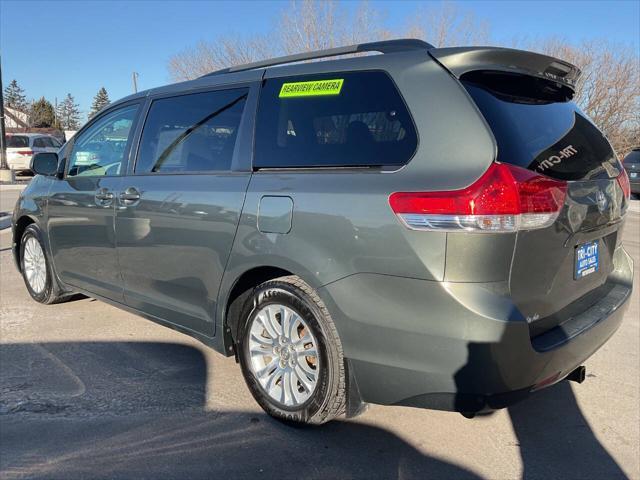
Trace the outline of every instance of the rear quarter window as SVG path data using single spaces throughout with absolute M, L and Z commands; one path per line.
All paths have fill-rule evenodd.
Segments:
M 409 111 L 390 77 L 385 72 L 347 72 L 289 77 L 266 80 L 261 91 L 257 120 L 254 168 L 302 168 L 325 167 L 393 166 L 404 165 L 412 158 L 417 146 L 417 135 Z

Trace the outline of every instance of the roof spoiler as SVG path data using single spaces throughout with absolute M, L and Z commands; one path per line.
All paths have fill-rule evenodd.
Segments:
M 486 70 L 501 71 L 525 74 L 554 81 L 567 86 L 575 91 L 576 82 L 581 73 L 580 69 L 573 65 L 561 60 L 545 55 L 522 50 L 494 47 L 457 47 L 453 48 L 438 48 L 429 50 L 430 55 L 458 78 L 467 72 Z

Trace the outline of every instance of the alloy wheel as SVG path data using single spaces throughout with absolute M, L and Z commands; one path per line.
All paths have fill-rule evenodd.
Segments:
M 294 310 L 282 304 L 269 304 L 260 309 L 254 317 L 249 332 L 249 353 L 251 370 L 265 392 L 274 400 L 288 407 L 297 407 L 305 403 L 315 391 L 319 377 L 320 359 L 318 352 L 318 344 L 306 321 Z
M 43 293 L 47 280 L 47 270 L 44 252 L 40 244 L 36 238 L 32 236 L 26 240 L 23 255 L 23 261 L 25 276 L 32 290 L 37 294 Z

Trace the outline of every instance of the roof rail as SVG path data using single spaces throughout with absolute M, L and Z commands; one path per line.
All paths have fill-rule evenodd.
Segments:
M 315 59 L 351 54 L 366 52 L 379 52 L 384 54 L 416 50 L 425 50 L 434 48 L 430 43 L 417 39 L 398 39 L 391 40 L 358 44 L 349 46 L 339 47 L 290 55 L 226 68 L 212 72 L 203 76 L 203 77 L 249 70 L 291 63 Z

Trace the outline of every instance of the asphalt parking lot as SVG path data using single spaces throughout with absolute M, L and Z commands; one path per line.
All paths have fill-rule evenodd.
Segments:
M 338 421 L 319 428 L 294 429 L 272 420 L 261 411 L 248 392 L 235 361 L 213 352 L 191 338 L 88 298 L 46 307 L 31 301 L 11 259 L 8 230 L 0 231 L 0 478 L 72 478 L 198 479 L 203 478 L 288 478 L 429 479 L 443 478 L 530 479 L 588 479 L 640 478 L 640 322 L 638 289 L 634 291 L 631 307 L 619 332 L 587 362 L 587 380 L 582 385 L 561 383 L 509 409 L 469 420 L 458 414 L 406 408 L 373 406 L 357 419 Z M 635 201 L 624 232 L 624 244 L 636 262 L 635 282 L 638 286 L 640 258 L 640 201 Z M 9 190 L 5 189 L 3 206 L 8 204 Z

